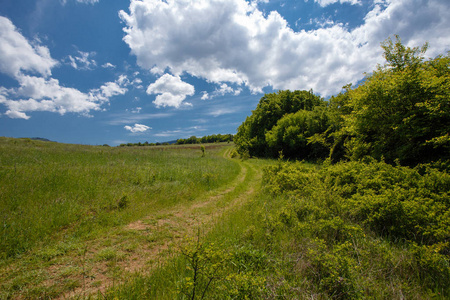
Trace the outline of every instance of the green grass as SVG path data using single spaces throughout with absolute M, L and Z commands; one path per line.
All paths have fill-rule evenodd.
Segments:
M 0 162 L 1 228 L 0 299 L 72 297 L 78 299 L 375 299 L 448 299 L 449 250 L 448 202 L 449 174 L 425 167 L 415 170 L 374 161 L 341 163 L 336 165 L 233 158 L 231 145 L 207 145 L 204 158 L 200 146 L 164 147 L 96 147 L 0 138 Z M 135 259 L 139 266 L 132 273 L 123 269 Z
M 202 151 L 186 147 L 116 148 L 61 144 L 23 139 L 0 138 L 0 237 L 2 241 L 0 248 L 0 258 L 4 259 L 14 257 L 32 249 L 38 245 L 70 238 L 84 239 L 95 236 L 111 227 L 123 225 L 143 217 L 162 208 L 170 207 L 184 201 L 192 201 L 202 194 L 230 182 L 239 173 L 239 165 L 222 157 L 222 148 L 207 147 L 206 156 L 202 157 Z
M 352 209 L 357 210 L 357 205 L 344 199 L 353 185 L 359 188 L 358 192 L 363 193 L 362 185 L 368 184 L 374 189 L 374 182 L 385 185 L 380 194 L 389 192 L 388 181 L 397 189 L 397 193 L 403 192 L 398 186 L 408 187 L 407 181 L 418 178 L 405 176 L 389 181 L 399 172 L 410 173 L 408 169 L 398 169 L 382 164 L 356 166 L 348 165 L 324 166 L 301 163 L 279 163 L 263 160 L 249 160 L 240 163 L 248 166 L 247 177 L 241 186 L 254 186 L 255 192 L 242 205 L 232 208 L 219 219 L 212 228 L 186 240 L 185 244 L 171 253 L 172 259 L 163 264 L 149 276 L 137 275 L 118 287 L 108 290 L 107 295 L 121 299 L 405 299 L 448 299 L 450 292 L 448 288 L 449 260 L 445 241 L 435 246 L 393 238 L 375 230 L 365 223 L 348 217 Z M 264 173 L 262 187 L 256 175 L 264 166 L 270 166 Z M 447 175 L 442 173 L 442 181 L 434 181 L 442 185 Z M 354 181 L 348 179 L 352 176 L 365 177 Z M 440 198 L 435 184 L 434 197 Z M 373 197 L 369 188 L 365 188 L 365 192 Z M 446 196 L 444 187 L 439 194 Z M 350 203 L 353 207 L 345 207 Z M 378 167 L 382 172 L 375 171 Z

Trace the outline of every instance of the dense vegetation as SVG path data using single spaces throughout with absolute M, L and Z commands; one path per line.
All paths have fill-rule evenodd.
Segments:
M 238 129 L 235 139 L 238 152 L 252 156 L 277 157 L 280 150 L 282 150 L 291 157 L 309 157 L 315 155 L 315 152 L 320 151 L 317 147 L 308 144 L 308 139 L 317 133 L 323 132 L 327 126 L 327 118 L 325 114 L 326 104 L 321 98 L 313 94 L 312 91 L 281 91 L 277 93 L 266 94 L 260 101 L 257 107 Z
M 219 134 L 214 134 L 212 135 L 204 136 L 200 138 L 195 137 L 197 136 L 192 136 L 186 139 L 178 139 L 175 144 L 196 144 L 215 143 L 226 142 L 228 143 L 233 141 L 233 135 L 231 134 L 223 134 L 225 135 Z
M 228 143 L 233 141 L 233 134 L 227 134 L 223 135 L 221 134 L 215 134 L 206 136 L 201 137 L 192 136 L 186 139 L 178 139 L 175 141 L 166 142 L 162 143 L 159 142 L 155 143 L 144 142 L 144 143 L 140 142 L 136 143 L 125 143 L 118 145 L 121 147 L 127 146 L 131 147 L 136 146 L 164 146 L 172 144 L 182 145 L 185 144 L 198 144 L 217 143 L 226 142 Z
M 306 91 L 281 91 L 275 94 L 265 95 L 253 112 L 238 129 L 235 140 L 239 153 L 254 156 L 277 157 L 280 150 L 286 158 L 306 159 L 324 159 L 329 157 L 334 161 L 345 159 L 360 159 L 367 155 L 393 163 L 396 159 L 402 164 L 411 165 L 450 159 L 450 80 L 449 55 L 427 60 L 423 58 L 427 45 L 420 48 L 405 47 L 397 36 L 395 43 L 389 38 L 382 45 L 387 63 L 379 67 L 357 87 L 346 86 L 343 92 L 327 101 Z
M 448 206 L 448 192 L 450 188 L 450 176 L 428 167 L 413 169 L 368 159 L 364 162 L 346 162 L 322 165 L 280 161 L 275 164 L 265 160 L 248 160 L 244 163 L 257 167 L 265 163 L 262 189 L 251 200 L 219 220 L 211 232 L 193 237 L 176 252 L 172 260 L 148 276 L 137 275 L 124 285 L 108 291 L 111 298 L 144 299 L 378 299 L 448 299 L 450 292 L 448 282 L 450 274 L 449 258 L 450 216 Z
M 280 161 L 278 165 L 265 168 L 263 197 L 270 197 L 260 212 L 261 216 L 252 229 L 253 243 L 268 244 L 264 253 L 275 261 L 283 256 L 290 261 L 283 266 L 272 266 L 281 274 L 275 281 L 279 283 L 277 296 L 281 294 L 288 298 L 308 298 L 307 294 L 325 298 L 346 299 L 372 298 L 379 299 L 405 298 L 424 299 L 450 297 L 449 281 L 450 275 L 450 177 L 448 173 L 450 164 L 450 55 L 427 60 L 422 57 L 428 45 L 412 49 L 402 45 L 398 36 L 396 41 L 386 40 L 382 45 L 387 63 L 379 67 L 357 87 L 345 86 L 343 92 L 327 101 L 306 91 L 282 91 L 264 96 L 254 111 L 239 128 L 235 138 L 238 152 L 243 156 L 274 157 L 321 161 L 313 167 L 304 163 Z M 267 296 L 267 290 L 260 295 Z

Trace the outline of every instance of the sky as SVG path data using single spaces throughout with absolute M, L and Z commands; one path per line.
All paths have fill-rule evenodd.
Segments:
M 281 90 L 310 90 L 326 99 L 340 92 L 344 85 L 357 83 L 384 61 L 380 43 L 398 33 L 405 45 L 415 47 L 430 43 L 426 56 L 430 58 L 447 53 L 450 49 L 450 0 L 165 0 L 0 0 L 0 136 L 15 137 L 39 137 L 65 143 L 115 146 L 130 142 L 163 142 L 193 136 L 235 133 L 238 127 L 253 110 L 263 95 Z

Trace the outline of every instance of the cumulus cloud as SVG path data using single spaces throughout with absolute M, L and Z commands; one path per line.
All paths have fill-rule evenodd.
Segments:
M 182 81 L 179 76 L 174 76 L 169 74 L 165 74 L 148 86 L 147 90 L 147 94 L 158 94 L 158 95 L 153 103 L 158 107 L 166 107 L 166 106 L 178 108 L 182 104 L 186 97 L 194 95 L 195 91 L 194 86 L 188 83 Z
M 0 101 L 7 109 L 5 115 L 12 118 L 30 119 L 26 112 L 43 111 L 54 112 L 63 115 L 67 113 L 77 113 L 88 116 L 90 111 L 101 110 L 102 104 L 108 102 L 110 98 L 127 92 L 126 86 L 130 84 L 126 76 L 121 76 L 114 82 L 107 82 L 98 89 L 92 89 L 88 93 L 84 93 L 74 88 L 62 86 L 57 79 L 51 78 L 51 69 L 58 64 L 51 56 L 47 48 L 39 45 L 32 45 L 15 27 L 8 18 L 0 17 L 0 71 L 16 80 L 20 86 L 8 89 L 0 86 Z
M 0 72 L 4 73 L 12 77 L 15 77 L 24 72 L 34 72 L 46 77 L 51 76 L 51 69 L 59 63 L 51 57 L 48 48 L 35 43 L 30 43 L 17 29 L 9 19 L 0 16 Z
M 151 127 L 141 124 L 136 124 L 133 126 L 124 126 L 125 129 L 133 133 L 141 133 L 146 131 L 150 129 L 151 129 Z
M 141 79 L 139 78 L 135 78 L 131 83 L 135 88 L 139 89 L 143 89 L 145 87 L 141 84 L 143 83 Z
M 106 83 L 98 89 L 93 89 L 88 93 L 84 93 L 76 89 L 61 86 L 58 80 L 53 78 L 47 79 L 40 77 L 22 75 L 17 78 L 21 87 L 10 89 L 3 89 L 1 92 L 0 102 L 8 108 L 7 116 L 14 118 L 18 118 L 29 119 L 25 112 L 42 111 L 54 112 L 63 115 L 67 113 L 77 113 L 88 116 L 90 111 L 96 111 L 101 110 L 102 104 L 108 102 L 111 97 L 127 93 L 127 88 L 119 85 L 119 81 Z
M 383 61 L 380 43 L 392 34 L 399 34 L 407 45 L 419 46 L 429 40 L 431 46 L 429 51 L 430 55 L 447 52 L 450 41 L 450 36 L 447 32 L 450 27 L 450 3 L 446 0 L 396 0 L 376 0 L 360 27 L 349 29 L 346 24 L 330 23 L 322 28 L 308 31 L 293 31 L 285 19 L 277 12 L 263 13 L 252 3 L 243 0 L 189 1 L 131 0 L 128 13 L 121 11 L 120 16 L 126 25 L 124 41 L 129 45 L 140 66 L 156 74 L 168 70 L 177 77 L 185 72 L 218 84 L 224 83 L 248 86 L 253 92 L 261 92 L 264 87 L 271 86 L 276 89 L 311 89 L 325 96 L 338 93 L 343 85 L 356 82 Z M 164 103 L 182 103 L 164 93 L 157 102 Z M 333 3 L 338 0 L 321 0 L 318 4 L 325 5 Z M 353 0 L 339 0 L 340 3 L 358 4 Z
M 205 91 L 202 92 L 203 94 L 201 98 L 201 100 L 206 100 L 210 99 L 209 93 Z
M 91 90 L 91 98 L 97 101 L 103 102 L 107 102 L 111 97 L 124 94 L 129 90 L 125 87 L 129 85 L 129 81 L 125 75 L 121 75 L 115 82 L 108 82 L 102 85 L 99 89 Z
M 27 119 L 31 118 L 24 113 L 22 112 L 7 110 L 9 111 L 6 111 L 5 115 L 11 118 L 16 119 L 14 118 L 21 119 Z

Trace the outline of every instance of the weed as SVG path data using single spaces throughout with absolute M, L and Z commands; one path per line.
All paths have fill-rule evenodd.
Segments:
M 202 145 L 201 146 L 202 157 L 205 157 L 205 147 L 206 146 Z
M 190 299 L 204 299 L 208 290 L 213 282 L 224 278 L 223 268 L 224 266 L 230 258 L 230 254 L 225 252 L 221 248 L 216 246 L 212 243 L 201 242 L 200 229 L 199 229 L 196 237 L 188 242 L 186 246 L 180 247 L 180 252 L 187 262 L 187 275 L 180 283 L 180 292 Z

